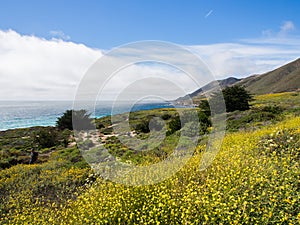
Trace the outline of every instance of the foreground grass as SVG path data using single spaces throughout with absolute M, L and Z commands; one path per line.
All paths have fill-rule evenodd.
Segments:
M 28 189 L 26 193 L 20 192 L 13 185 L 9 186 L 11 192 L 18 193 L 7 200 L 12 207 L 0 220 L 1 224 L 300 224 L 300 182 L 299 153 L 300 117 L 290 117 L 278 123 L 266 126 L 262 129 L 253 131 L 244 131 L 237 133 L 228 133 L 224 140 L 222 148 L 212 166 L 204 171 L 199 171 L 199 163 L 203 146 L 199 146 L 199 150 L 184 168 L 173 176 L 161 183 L 149 186 L 130 187 L 103 180 L 99 178 L 90 185 L 87 185 L 89 178 L 84 178 L 86 184 L 75 196 L 68 198 L 65 202 L 55 201 L 42 201 L 43 197 L 33 196 L 32 190 Z M 30 173 L 38 168 L 38 165 L 30 166 L 20 165 L 0 174 L 2 187 L 11 182 L 22 183 L 26 184 L 27 176 L 14 176 L 12 171 L 17 170 L 16 174 L 24 170 Z M 76 170 L 69 168 L 56 179 L 84 180 L 79 177 L 85 174 L 81 169 Z M 45 176 L 52 168 L 45 168 L 40 178 Z M 54 176 L 48 176 L 55 181 Z
M 251 110 L 244 112 L 235 112 L 228 114 L 228 131 L 221 150 L 214 162 L 206 171 L 198 171 L 202 152 L 205 147 L 204 141 L 200 144 L 192 159 L 177 173 L 163 182 L 152 186 L 129 187 L 104 180 L 92 173 L 75 146 L 66 148 L 61 144 L 40 150 L 41 164 L 33 165 L 18 164 L 14 167 L 14 163 L 27 163 L 29 158 L 26 152 L 31 148 L 36 129 L 54 129 L 52 128 L 38 128 L 18 129 L 0 133 L 1 161 L 3 167 L 11 167 L 0 171 L 0 224 L 300 224 L 300 172 L 299 168 L 300 150 L 300 94 L 295 92 L 256 96 Z M 135 164 L 152 163 L 165 159 L 177 144 L 177 137 L 180 133 L 176 132 L 165 139 L 164 144 L 145 155 L 139 155 L 125 148 L 111 138 L 106 143 L 112 153 L 125 161 L 129 159 Z M 146 111 L 135 112 L 130 115 L 130 125 L 134 131 L 138 126 L 154 116 L 163 117 L 165 122 L 169 122 L 177 115 L 174 109 L 158 109 Z M 112 134 L 111 122 L 107 117 L 98 120 L 99 128 L 102 134 Z M 146 139 L 148 134 L 140 132 L 136 136 L 142 140 Z M 145 144 L 152 145 L 145 140 Z M 119 119 L 124 120 L 121 114 Z

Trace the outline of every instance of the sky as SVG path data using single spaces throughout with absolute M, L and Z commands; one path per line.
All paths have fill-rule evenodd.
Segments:
M 109 51 L 127 43 L 145 40 L 156 40 L 174 43 L 187 49 L 201 58 L 217 80 L 231 76 L 242 77 L 266 72 L 300 57 L 300 1 L 285 0 L 261 1 L 219 1 L 209 0 L 197 1 L 161 0 L 141 1 L 135 0 L 121 1 L 109 0 L 105 1 L 99 0 L 81 1 L 77 0 L 51 1 L 27 0 L 29 1 L 1 0 L 0 8 L 0 100 L 61 100 L 74 99 L 78 86 L 88 70 L 96 61 Z M 167 77 L 173 72 L 172 81 L 177 82 L 186 93 L 192 92 L 199 87 L 187 79 L 183 83 L 183 74 L 165 66 L 147 64 L 140 66 L 134 65 L 126 69 L 119 75 L 120 79 L 116 76 L 110 86 L 106 87 L 109 93 L 117 93 L 124 84 L 124 78 L 130 77 L 133 82 L 144 74 L 158 74 L 162 77 Z M 168 87 L 160 86 L 156 84 L 156 87 L 162 89 Z

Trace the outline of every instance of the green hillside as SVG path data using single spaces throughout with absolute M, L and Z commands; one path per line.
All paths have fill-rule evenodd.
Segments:
M 264 74 L 260 75 L 256 75 L 245 78 L 235 84 L 245 86 L 247 90 L 254 94 L 258 94 L 277 93 L 283 92 L 294 91 L 300 89 L 300 58 L 294 61 L 274 70 Z
M 185 104 L 186 99 L 192 98 L 195 104 L 198 104 L 200 100 L 206 97 L 206 94 L 213 93 L 216 89 L 217 81 L 220 88 L 224 88 L 229 86 L 238 85 L 244 86 L 251 94 L 258 95 L 262 94 L 275 93 L 288 92 L 295 91 L 300 89 L 300 59 L 296 60 L 267 73 L 258 75 L 254 75 L 241 79 L 230 77 L 226 78 L 222 80 L 214 81 L 208 84 L 185 96 L 179 98 L 174 101 L 179 104 Z
M 105 179 L 95 173 L 85 162 L 71 137 L 68 147 L 59 142 L 53 147 L 39 149 L 43 159 L 32 165 L 27 165 L 29 145 L 35 140 L 31 136 L 42 128 L 17 129 L 1 133 L 1 158 L 2 162 L 7 158 L 17 158 L 0 171 L 0 224 L 125 224 L 300 224 L 300 180 L 300 93 L 294 92 L 255 96 L 251 109 L 243 112 L 236 111 L 227 114 L 227 132 L 221 148 L 212 165 L 204 171 L 199 171 L 199 163 L 206 145 L 206 134 L 203 135 L 192 157 L 180 171 L 162 182 L 147 186 L 125 186 Z M 121 145 L 113 136 L 113 131 L 109 117 L 96 120 L 103 143 L 110 149 L 111 153 L 125 161 L 130 160 L 137 165 L 149 165 L 166 159 L 174 149 L 181 134 L 181 130 L 175 130 L 168 135 L 159 148 L 140 154 Z M 130 125 L 136 136 L 149 146 L 153 144 L 146 141 L 149 134 L 144 129 L 144 123 L 154 116 L 161 117 L 169 127 L 178 115 L 174 109 L 157 109 L 137 112 L 130 114 Z M 79 141 L 77 145 L 91 144 Z M 123 120 L 124 115 L 119 115 L 118 119 Z M 44 128 L 48 133 L 53 128 Z M 150 176 L 145 174 L 146 180 Z

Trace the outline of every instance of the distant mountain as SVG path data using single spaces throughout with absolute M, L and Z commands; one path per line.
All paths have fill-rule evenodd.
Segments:
M 254 75 L 241 79 L 230 77 L 222 80 L 214 81 L 206 85 L 190 94 L 183 97 L 178 98 L 175 102 L 180 103 L 184 103 L 185 100 L 192 98 L 195 100 L 198 98 L 204 97 L 205 94 L 215 92 L 218 83 L 222 89 L 228 86 L 236 85 L 240 85 L 245 87 L 250 93 L 255 94 L 260 94 L 275 93 L 293 91 L 300 89 L 300 58 L 296 60 L 278 68 L 272 71 L 259 75 Z
M 260 94 L 275 93 L 293 91 L 300 89 L 300 59 L 296 59 L 298 60 L 293 61 L 272 71 L 265 73 L 261 75 L 255 75 L 245 78 L 235 84 L 244 86 L 248 91 L 254 94 Z
M 230 86 L 242 80 L 237 78 L 231 77 L 221 80 L 213 81 L 209 83 L 201 88 L 197 90 L 192 93 L 180 98 L 176 99 L 176 102 L 179 102 L 184 101 L 191 98 L 199 97 L 203 96 L 207 93 L 211 93 L 216 91 L 218 86 L 217 87 L 217 83 L 221 89 L 222 87 L 222 89 L 228 86 Z

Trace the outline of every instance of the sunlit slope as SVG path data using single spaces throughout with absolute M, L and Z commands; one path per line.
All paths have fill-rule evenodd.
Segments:
M 274 93 L 294 91 L 300 89 L 300 58 L 294 61 L 274 70 L 264 74 L 247 77 L 236 83 L 240 85 L 245 86 L 247 90 L 254 94 L 259 94 Z

